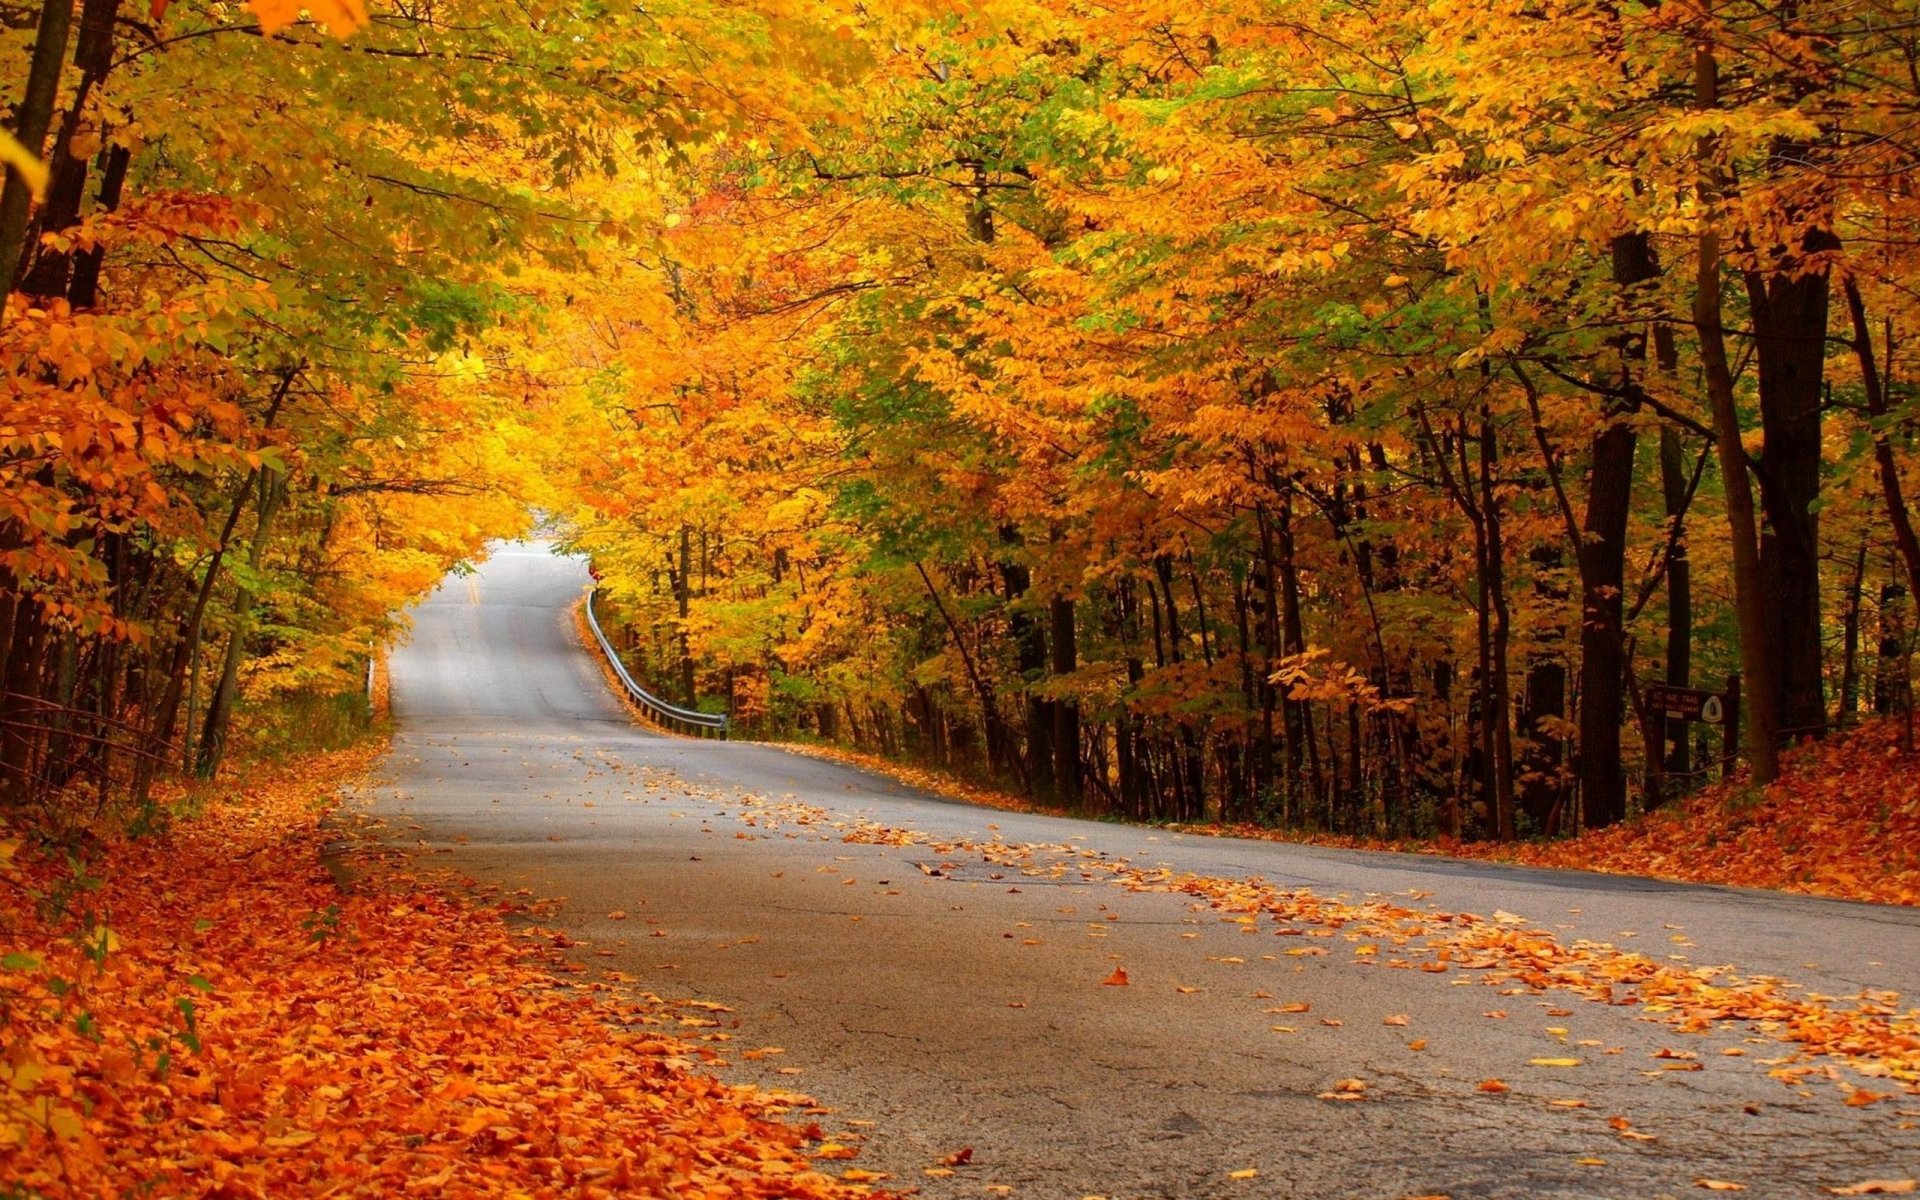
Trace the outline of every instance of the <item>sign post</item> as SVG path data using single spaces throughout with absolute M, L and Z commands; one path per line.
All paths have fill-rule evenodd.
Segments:
M 1740 677 L 1735 673 L 1729 675 L 1725 690 L 1718 692 L 1660 684 L 1651 685 L 1647 691 L 1647 705 L 1659 718 L 1663 754 L 1667 722 L 1695 722 L 1720 726 L 1722 733 L 1721 778 L 1730 776 L 1738 756 L 1739 745 Z

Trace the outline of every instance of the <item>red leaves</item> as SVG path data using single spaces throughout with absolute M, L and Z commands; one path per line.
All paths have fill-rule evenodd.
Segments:
M 480 912 L 376 863 L 342 896 L 318 862 L 317 806 L 372 750 L 291 762 L 167 837 L 110 845 L 94 872 L 106 881 L 92 902 L 110 913 L 117 946 L 92 970 L 75 944 L 38 919 L 22 888 L 0 888 L 0 921 L 45 967 L 8 974 L 24 1003 L 13 1009 L 7 1043 L 32 1057 L 6 1064 L 20 1098 L 47 1118 L 31 1129 L 0 1123 L 0 1175 L 45 1195 L 114 1194 L 146 1188 L 163 1195 L 301 1196 L 324 1189 L 355 1194 L 590 1194 L 830 1198 L 858 1197 L 876 1173 L 848 1170 L 835 1180 L 810 1169 L 806 1133 L 779 1120 L 792 1102 L 722 1084 L 690 1069 L 704 1050 L 656 1032 L 676 1015 L 658 1004 L 618 1008 L 586 1001 L 541 969 L 489 908 Z M 84 1036 L 48 985 L 52 978 L 77 979 L 99 1038 Z

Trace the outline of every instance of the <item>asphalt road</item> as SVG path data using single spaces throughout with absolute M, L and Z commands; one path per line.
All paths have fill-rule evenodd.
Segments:
M 1705 1195 L 1700 1179 L 1742 1183 L 1753 1197 L 1823 1196 L 1825 1187 L 1920 1174 L 1920 1096 L 1903 1094 L 1861 1109 L 1842 1103 L 1850 1072 L 1789 1085 L 1768 1072 L 1793 1050 L 1736 1024 L 1688 1035 L 1636 1008 L 1520 989 L 1485 972 L 1425 973 L 1357 955 L 1347 931 L 1231 922 L 1188 896 L 1128 889 L 1056 852 L 1008 867 L 961 848 L 848 844 L 830 821 L 798 822 L 793 803 L 922 832 L 943 842 L 1045 843 L 1211 877 L 1262 879 L 1329 898 L 1381 896 L 1412 908 L 1515 913 L 1561 937 L 1605 942 L 1686 963 L 1781 977 L 1803 992 L 1851 998 L 1867 988 L 1920 996 L 1920 912 L 1728 889 L 1226 839 L 977 809 L 773 746 L 675 739 L 633 725 L 577 642 L 566 610 L 586 586 L 585 568 L 534 543 L 502 546 L 475 576 L 451 579 L 416 611 L 413 636 L 390 660 L 398 736 L 374 808 L 394 837 L 486 886 L 565 900 L 545 924 L 566 930 L 588 978 L 618 970 L 643 990 L 719 1003 L 726 1077 L 815 1096 L 828 1131 L 862 1148 L 855 1164 L 929 1197 L 1146 1198 L 1651 1197 Z M 1366 1081 L 1359 1101 L 1324 1100 L 1350 1078 Z M 1672 1071 L 1662 1049 L 1697 1054 L 1698 1069 Z M 924 1172 L 967 1146 L 972 1158 L 941 1176 Z M 1102 986 L 1118 965 L 1129 985 Z

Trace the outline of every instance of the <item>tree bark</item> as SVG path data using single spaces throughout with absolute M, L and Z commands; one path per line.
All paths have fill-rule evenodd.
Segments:
M 84 116 L 88 99 L 112 68 L 113 33 L 120 0 L 83 0 L 73 59 L 83 74 L 54 143 L 49 187 L 24 248 L 20 289 L 36 296 L 49 297 L 67 294 L 70 256 L 64 252 L 43 249 L 37 245 L 39 234 L 67 230 L 79 222 L 89 159 L 71 154 L 72 141 Z
M 42 156 L 52 119 L 72 21 L 73 0 L 44 0 L 39 17 L 27 81 L 16 109 L 13 137 L 32 155 Z M 32 197 L 25 179 L 16 171 L 8 168 L 0 194 L 0 272 L 4 272 L 9 291 L 19 276 Z
M 1645 358 L 1645 339 L 1631 335 L 1616 342 L 1621 358 L 1621 397 L 1602 406 L 1603 426 L 1590 445 L 1590 480 L 1579 548 L 1582 599 L 1580 691 L 1580 773 L 1583 817 L 1590 828 L 1619 822 L 1626 814 L 1627 779 L 1622 760 L 1620 731 L 1625 709 L 1624 579 L 1627 526 L 1631 503 L 1638 435 L 1628 420 L 1638 385 L 1635 372 Z M 1611 248 L 1613 281 L 1624 291 L 1659 275 L 1648 235 L 1638 232 L 1614 237 Z
M 1746 749 L 1754 783 L 1768 785 L 1779 775 L 1780 686 L 1777 648 L 1771 643 L 1774 629 L 1759 552 L 1759 530 L 1722 317 L 1722 247 L 1713 211 L 1702 214 L 1702 227 L 1697 235 L 1693 318 L 1700 345 L 1704 381 L 1711 408 L 1717 459 L 1722 473 L 1734 570 L 1735 603 L 1740 637 L 1740 656 L 1748 715 L 1745 725 Z M 1718 107 L 1718 65 L 1711 42 L 1703 42 L 1695 51 L 1695 98 L 1698 109 Z M 1711 162 L 1712 143 L 1704 138 L 1699 153 L 1703 169 L 1702 198 L 1710 207 L 1718 204 L 1721 183 Z
M 245 660 L 256 596 L 251 584 L 243 584 L 236 593 L 233 611 L 233 623 L 223 660 L 221 674 L 205 719 L 194 770 L 202 778 L 212 778 L 223 759 L 232 716 L 238 697 L 238 674 Z M 255 502 L 256 526 L 248 547 L 248 565 L 251 571 L 258 573 L 267 544 L 271 523 L 285 497 L 283 481 L 276 473 L 262 471 L 259 480 L 259 493 Z
M 1827 716 L 1824 693 L 1818 502 L 1821 489 L 1821 451 L 1824 366 L 1831 280 L 1828 269 L 1795 256 L 1766 277 L 1750 270 L 1745 277 L 1752 316 L 1764 447 L 1757 470 L 1764 523 L 1760 551 L 1761 578 L 1770 600 L 1765 609 L 1780 667 L 1780 734 L 1790 737 L 1823 735 Z M 1806 237 L 1804 254 L 1816 255 L 1838 249 L 1838 240 L 1823 230 Z
M 1076 701 L 1062 697 L 1053 702 L 1054 728 L 1052 738 L 1055 757 L 1053 772 L 1053 783 L 1056 801 L 1068 805 L 1078 805 L 1082 798 L 1082 777 L 1080 757 L 1080 712 Z M 1050 603 L 1050 644 L 1052 673 L 1056 677 L 1071 675 L 1078 668 L 1075 604 L 1069 596 L 1055 596 Z
M 1842 285 L 1853 333 L 1852 346 L 1860 367 L 1872 433 L 1877 476 L 1897 552 L 1904 568 L 1909 595 L 1920 596 L 1920 542 L 1904 492 L 1887 425 L 1889 415 L 1888 380 L 1882 377 L 1874 351 L 1871 328 L 1857 282 L 1849 276 Z M 1889 355 L 1892 351 L 1892 332 L 1889 326 L 1887 340 Z
M 1688 510 L 1688 480 L 1679 433 L 1669 424 L 1661 428 L 1660 461 L 1664 513 L 1670 523 L 1670 549 L 1666 569 L 1667 636 L 1665 650 L 1665 680 L 1672 686 L 1691 687 L 1691 644 L 1692 632 L 1691 567 L 1683 526 Z M 1684 725 L 1673 738 L 1673 746 L 1667 760 L 1668 774 L 1686 775 L 1691 769 L 1691 747 Z M 1655 797 L 1657 803 L 1666 797 Z

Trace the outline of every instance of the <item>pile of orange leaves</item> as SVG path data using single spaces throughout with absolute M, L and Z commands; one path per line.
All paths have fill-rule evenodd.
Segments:
M 1708 787 L 1684 803 L 1645 818 L 1560 842 L 1504 848 L 1477 846 L 1468 852 L 1532 864 L 1764 888 L 1902 905 L 1920 905 L 1920 755 L 1902 752 L 1900 723 L 1886 719 L 1806 747 L 1789 757 L 1781 779 L 1758 793 L 1739 779 Z
M 664 1004 L 591 1002 L 564 987 L 516 942 L 495 911 L 470 909 L 445 891 L 377 863 L 343 893 L 320 857 L 322 816 L 342 775 L 366 768 L 376 751 L 363 749 L 257 771 L 248 787 L 161 835 L 97 846 L 77 887 L 68 866 L 1 838 L 0 914 L 7 952 L 0 980 L 0 1176 L 28 1194 L 55 1196 L 558 1196 L 785 1197 L 830 1200 L 868 1195 L 870 1190 L 814 1170 L 806 1149 L 820 1131 L 787 1121 L 808 1100 L 723 1084 L 697 1069 L 702 1052 L 659 1032 L 677 1018 Z

